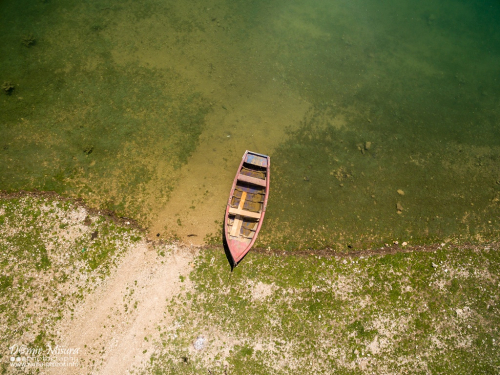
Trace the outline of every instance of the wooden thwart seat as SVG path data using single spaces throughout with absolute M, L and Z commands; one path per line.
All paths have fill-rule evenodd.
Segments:
M 265 178 L 264 180 L 257 178 L 245 175 L 240 173 L 238 176 L 238 180 L 246 182 L 260 186 L 266 187 L 266 182 Z
M 260 213 L 253 212 L 237 208 L 230 207 L 229 210 L 229 214 L 236 215 L 238 215 L 255 219 L 260 219 L 261 215 Z

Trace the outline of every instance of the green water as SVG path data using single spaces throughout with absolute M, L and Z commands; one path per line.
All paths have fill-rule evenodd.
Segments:
M 497 238 L 500 223 L 500 5 L 495 1 L 279 1 L 239 1 L 181 2 L 148 0 L 112 2 L 54 0 L 24 1 L 1 0 L 0 5 L 0 83 L 11 83 L 14 88 L 0 92 L 0 189 L 10 191 L 22 189 L 53 190 L 135 218 L 164 235 L 200 230 L 198 236 L 217 233 L 234 173 L 245 148 L 272 155 L 271 199 L 258 245 L 284 248 L 370 246 L 394 240 L 422 243 L 456 237 L 466 240 Z

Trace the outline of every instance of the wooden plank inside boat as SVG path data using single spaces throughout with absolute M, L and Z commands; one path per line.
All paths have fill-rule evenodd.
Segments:
M 243 221 L 243 219 L 240 214 L 236 214 L 235 218 L 234 219 L 233 224 L 230 235 L 234 237 L 238 236 L 239 232 L 240 232 Z M 238 211 L 242 211 L 243 206 L 246 199 L 247 193 L 248 192 L 243 192 L 241 198 L 240 197 L 240 202 L 238 206 Z

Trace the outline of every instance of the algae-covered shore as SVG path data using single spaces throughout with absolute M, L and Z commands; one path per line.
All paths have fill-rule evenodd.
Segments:
M 493 374 L 499 371 L 499 286 L 500 248 L 499 242 L 464 244 L 454 239 L 433 246 L 397 250 L 397 246 L 337 256 L 323 252 L 291 255 L 275 251 L 250 252 L 243 263 L 232 273 L 222 248 L 185 246 L 179 243 L 152 242 L 128 220 L 120 221 L 76 203 L 51 197 L 26 195 L 0 199 L 0 244 L 1 274 L 0 305 L 1 367 L 6 373 L 111 374 L 131 372 L 141 374 L 329 374 L 333 373 L 424 374 Z M 43 360 L 36 350 L 46 353 L 48 348 L 74 351 L 50 355 L 51 363 L 67 363 L 51 369 L 40 365 Z

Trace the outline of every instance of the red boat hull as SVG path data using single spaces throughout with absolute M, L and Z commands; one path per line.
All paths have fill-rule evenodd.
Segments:
M 249 251 L 253 245 L 261 228 L 265 214 L 269 195 L 270 169 L 270 157 L 265 155 L 249 151 L 246 151 L 243 157 L 233 182 L 226 209 L 225 217 L 224 230 L 227 245 L 233 261 L 233 266 L 237 265 Z

